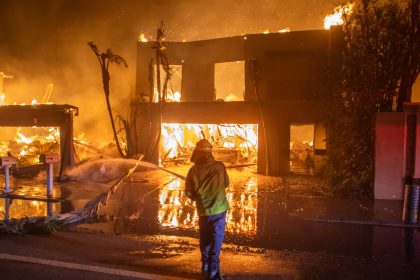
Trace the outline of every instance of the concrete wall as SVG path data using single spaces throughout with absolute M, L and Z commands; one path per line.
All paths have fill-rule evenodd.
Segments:
M 397 113 L 377 113 L 376 118 L 376 133 L 375 162 L 375 172 L 374 195 L 375 199 L 402 199 L 405 171 L 405 135 L 406 131 L 405 122 L 406 117 L 404 113 Z
M 412 150 L 409 150 L 408 153 L 410 153 L 413 158 L 412 177 L 418 179 L 420 179 L 420 155 L 419 157 L 420 151 L 420 103 L 416 103 L 415 102 L 411 103 L 406 103 L 404 109 L 407 115 L 412 115 L 414 119 L 413 118 L 415 128 L 413 128 L 414 132 L 414 136 L 413 134 L 414 139 L 411 140 L 413 144 Z M 408 138 L 407 141 L 409 141 Z
M 162 119 L 171 122 L 198 123 L 260 123 L 259 140 L 258 171 L 264 174 L 268 163 L 268 172 L 271 176 L 289 173 L 290 141 L 290 124 L 294 122 L 319 123 L 323 121 L 325 114 L 325 106 L 320 98 L 328 93 L 326 70 L 329 62 L 330 49 L 333 48 L 332 31 L 317 30 L 297 32 L 248 35 L 192 42 L 167 42 L 167 55 L 171 65 L 182 65 L 182 92 L 180 104 L 166 104 L 162 110 Z M 153 87 L 150 69 L 154 59 L 153 42 L 138 42 L 136 93 L 131 103 L 131 119 L 137 152 L 148 153 L 160 126 L 156 124 L 160 109 L 153 104 L 148 104 Z M 214 63 L 238 61 L 245 61 L 245 102 L 235 104 L 235 102 L 215 102 L 214 85 Z M 148 158 L 156 160 L 158 156 L 154 155 Z
M 376 137 L 375 160 L 375 174 L 374 195 L 375 199 L 395 199 L 399 200 L 403 199 L 404 184 L 413 180 L 417 183 L 420 179 L 420 158 L 419 154 L 420 140 L 420 103 L 408 103 L 404 105 L 404 112 L 381 113 L 377 113 L 376 118 Z
M 331 31 L 320 30 L 283 33 L 257 34 L 190 42 L 167 42 L 167 56 L 171 65 L 182 65 L 183 69 L 182 86 L 182 101 L 188 102 L 207 101 L 214 101 L 214 64 L 220 62 L 247 61 L 257 61 L 256 72 L 260 89 L 261 99 L 286 101 L 300 99 L 304 99 L 308 96 L 317 96 L 325 90 L 325 82 L 319 82 L 326 79 L 325 72 L 328 61 L 329 50 L 331 46 Z M 152 49 L 154 42 L 138 42 L 136 77 L 136 97 L 142 100 L 141 96 L 148 96 L 151 91 L 149 77 L 149 66 L 151 61 L 155 61 L 155 53 Z M 248 82 L 245 95 L 252 101 L 255 97 L 254 90 Z M 249 79 L 252 74 L 249 67 L 245 67 L 245 76 Z

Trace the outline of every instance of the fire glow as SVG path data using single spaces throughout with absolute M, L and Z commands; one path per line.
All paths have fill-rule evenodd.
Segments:
M 35 126 L 28 129 L 25 133 L 22 127 L 18 127 L 13 141 L 4 142 L 4 141 L 0 142 L 0 154 L 3 155 L 9 153 L 16 157 L 20 165 L 29 165 L 38 164 L 39 154 L 58 150 L 60 134 L 58 127 L 37 127 Z M 5 101 L 6 97 L 5 93 L 0 93 L 0 106 L 5 106 L 9 105 Z M 40 104 L 36 99 L 32 99 L 31 104 L 33 106 Z M 25 106 L 26 102 L 19 105 Z
M 46 216 L 52 214 L 56 214 L 60 213 L 61 209 L 61 204 L 57 203 L 47 202 L 35 200 L 26 200 L 14 199 L 10 202 L 7 202 L 6 199 L 0 199 L 0 215 L 6 216 L 6 212 L 9 219 L 18 219 L 26 217 L 37 217 Z M 46 190 L 44 186 L 32 186 L 25 184 L 19 186 L 15 191 L 16 195 L 26 196 L 30 195 L 33 197 L 46 197 Z M 53 197 L 61 196 L 61 192 L 59 188 L 53 188 Z
M 185 194 L 184 189 L 180 180 L 174 180 L 162 188 L 159 195 L 159 204 L 158 219 L 161 226 L 165 228 L 171 228 L 194 229 L 198 228 L 198 215 L 195 207 L 195 203 L 187 198 Z M 226 194 L 231 209 L 227 213 L 227 225 L 226 230 L 231 233 L 249 235 L 251 236 L 256 235 L 257 229 L 257 181 L 256 177 L 252 176 L 247 179 L 243 188 L 239 192 L 232 189 L 231 185 Z
M 344 15 L 350 15 L 352 12 L 354 4 L 353 3 L 349 3 L 349 4 L 341 6 L 336 7 L 333 14 L 327 15 L 324 19 L 324 29 L 328 30 L 333 26 L 342 25 L 344 22 L 344 18 L 343 20 Z
M 160 149 L 160 163 L 175 161 L 187 162 L 194 148 L 196 142 L 204 138 L 209 140 L 213 146 L 213 153 L 216 158 L 224 162 L 233 164 L 252 163 L 256 163 L 258 144 L 258 124 L 190 124 L 162 123 L 162 135 Z

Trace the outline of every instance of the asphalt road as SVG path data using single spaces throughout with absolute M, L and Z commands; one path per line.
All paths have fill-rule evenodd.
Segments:
M 0 236 L 0 280 L 37 279 L 63 279 L 146 279 L 161 280 L 178 278 L 197 279 L 200 274 L 200 257 L 197 239 L 172 236 L 121 236 L 75 232 L 57 232 L 50 236 Z M 419 279 L 420 267 L 419 262 L 398 261 L 391 256 L 377 257 L 359 257 L 331 254 L 323 252 L 314 253 L 284 250 L 280 251 L 262 251 L 256 248 L 225 244 L 221 255 L 222 270 L 231 280 L 278 279 L 296 280 L 353 279 L 367 280 L 378 279 Z M 134 277 L 126 277 L 131 273 Z
M 5 280 L 25 280 L 29 279 L 34 280 L 58 280 L 56 279 L 65 280 L 130 280 L 137 279 L 146 279 L 142 278 L 127 277 L 108 274 L 75 269 L 71 269 L 35 264 L 13 261 L 0 260 L 0 279 Z

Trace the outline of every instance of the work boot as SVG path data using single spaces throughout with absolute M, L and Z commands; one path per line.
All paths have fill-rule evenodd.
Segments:
M 221 272 L 217 272 L 216 275 L 211 278 L 208 279 L 211 280 L 226 280 L 228 279 L 225 275 L 220 273 Z
M 208 265 L 206 264 L 202 264 L 201 273 L 201 279 L 204 280 L 208 280 L 209 276 L 208 271 Z

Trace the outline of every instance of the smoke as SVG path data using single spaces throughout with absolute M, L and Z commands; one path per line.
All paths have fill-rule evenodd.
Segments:
M 165 22 L 167 29 L 167 40 L 196 40 L 237 35 L 247 33 L 260 33 L 267 29 L 274 32 L 289 26 L 290 30 L 322 29 L 323 17 L 330 12 L 335 5 L 336 0 L 298 0 L 294 1 L 278 0 L 207 0 L 195 1 L 145 0 L 141 1 L 131 0 L 90 0 L 1 0 L 0 8 L 0 71 L 13 75 L 14 79 L 5 81 L 4 88 L 7 103 L 30 103 L 33 98 L 40 100 L 44 94 L 48 84 L 53 83 L 54 87 L 50 101 L 61 104 L 71 104 L 80 108 L 80 116 L 75 119 L 75 130 L 84 132 L 88 139 L 103 146 L 113 140 L 103 92 L 99 64 L 86 42 L 93 40 L 102 51 L 109 48 L 127 60 L 129 68 L 111 66 L 111 104 L 115 110 L 127 114 L 131 95 L 135 86 L 136 46 L 137 36 L 144 32 L 148 38 L 152 40 L 161 20 Z

